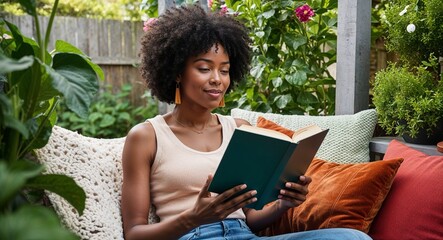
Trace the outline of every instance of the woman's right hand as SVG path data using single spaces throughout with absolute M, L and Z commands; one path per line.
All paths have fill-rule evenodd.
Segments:
M 212 196 L 208 189 L 213 177 L 212 175 L 209 175 L 205 184 L 199 194 L 196 202 L 193 208 L 186 212 L 189 214 L 190 220 L 199 222 L 195 225 L 201 225 L 223 220 L 229 215 L 239 209 L 242 208 L 251 203 L 257 201 L 255 197 L 257 192 L 255 190 L 251 190 L 233 198 L 231 197 L 240 192 L 246 188 L 246 184 L 239 185 L 232 188 L 216 196 Z

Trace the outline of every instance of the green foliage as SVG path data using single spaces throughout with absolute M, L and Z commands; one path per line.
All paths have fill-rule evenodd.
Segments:
M 415 137 L 420 129 L 426 129 L 429 135 L 443 114 L 443 88 L 441 68 L 437 58 L 443 56 L 443 47 L 442 43 L 443 35 L 443 6 L 440 0 L 394 0 L 384 2 L 385 9 L 381 16 L 382 26 L 386 33 L 386 45 L 388 50 L 397 54 L 401 58 L 398 63 L 390 65 L 388 69 L 376 73 L 375 84 L 373 91 L 373 102 L 379 114 L 379 122 L 381 127 L 385 129 L 387 133 L 401 135 L 406 134 Z
M 56 107 L 61 99 L 64 98 L 68 108 L 80 116 L 87 116 L 89 105 L 98 88 L 97 76 L 103 76 L 103 71 L 78 49 L 68 43 L 61 41 L 57 41 L 54 52 L 48 53 L 47 48 L 55 12 L 52 10 L 46 29 L 46 34 L 43 38 L 40 33 L 40 23 L 37 15 L 36 2 L 31 0 L 18 1 L 25 11 L 33 17 L 35 22 L 36 41 L 23 35 L 15 25 L 2 19 L 0 21 L 0 129 L 0 185 L 2 189 L 0 196 L 0 239 L 77 239 L 74 235 L 61 226 L 55 214 L 42 206 L 29 206 L 33 197 L 29 193 L 33 191 L 41 191 L 46 190 L 54 192 L 64 198 L 81 214 L 85 207 L 85 192 L 70 177 L 53 174 L 43 174 L 43 165 L 28 160 L 34 149 L 46 146 L 56 120 Z M 58 0 L 55 0 L 53 10 L 57 9 Z
M 119 20 L 140 20 L 142 13 L 140 10 L 140 0 L 97 0 L 93 1 L 87 0 L 61 0 L 56 11 L 56 15 L 61 16 L 83 17 L 92 18 L 121 19 Z M 0 2 L 0 11 L 8 12 L 17 15 L 22 15 L 26 13 L 16 1 L 8 0 Z M 37 14 L 44 16 L 49 16 L 51 13 L 54 0 L 40 0 L 36 2 L 37 6 Z
M 140 5 L 140 10 L 144 13 L 150 18 L 154 18 L 158 17 L 158 0 L 142 0 L 141 4 Z M 184 5 L 189 4 L 193 4 L 198 3 L 198 0 L 175 0 L 174 2 L 176 6 Z
M 286 113 L 291 114 L 329 115 L 335 112 L 335 80 L 327 68 L 336 62 L 336 51 L 337 1 L 313 0 L 304 1 L 256 0 L 239 1 L 238 0 L 225 1 L 229 9 L 229 13 L 234 14 L 250 29 L 250 36 L 253 41 L 253 55 L 251 69 L 246 81 L 226 96 L 226 111 L 234 107 L 264 112 Z M 307 3 L 314 10 L 315 14 L 311 20 L 306 22 L 299 21 L 295 15 L 294 10 Z
M 112 93 L 111 86 L 107 86 L 94 100 L 91 104 L 88 118 L 80 118 L 75 114 L 67 109 L 66 105 L 63 103 L 59 105 L 59 118 L 57 124 L 58 125 L 68 129 L 75 130 L 83 135 L 87 136 L 105 138 L 113 138 L 126 136 L 127 133 L 132 126 L 158 114 L 157 103 L 151 98 L 147 92 L 143 97 L 147 102 L 146 106 L 134 106 L 130 101 L 130 94 L 132 89 L 132 85 L 124 85 L 116 94 Z
M 432 53 L 436 56 L 443 56 L 443 47 L 442 43 L 443 35 L 443 5 L 441 0 L 394 0 L 388 2 L 385 14 L 385 21 L 382 22 L 386 30 L 387 38 L 387 49 L 400 55 L 401 59 L 411 65 L 417 65 L 422 61 L 426 61 Z M 407 32 L 407 26 L 414 23 L 415 31 Z
M 49 209 L 37 206 L 27 205 L 14 212 L 0 215 L 0 239 L 7 239 L 22 240 L 33 239 L 37 240 L 58 239 L 68 240 L 71 239 L 77 239 L 77 237 L 72 233 L 65 231 L 61 225 L 55 213 Z
M 385 129 L 388 134 L 402 135 L 406 133 L 413 137 L 417 134 L 420 129 L 426 129 L 429 134 L 443 115 L 443 86 L 442 81 L 436 82 L 430 72 L 424 67 L 398 66 L 392 63 L 388 68 L 377 73 L 375 80 L 373 102 L 376 108 L 378 115 L 378 120 L 381 127 Z M 435 58 L 426 64 L 436 64 Z

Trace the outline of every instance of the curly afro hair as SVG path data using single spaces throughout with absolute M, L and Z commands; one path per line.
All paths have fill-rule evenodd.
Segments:
M 191 5 L 187 6 L 169 8 L 164 14 L 163 13 L 145 34 L 142 38 L 141 43 L 141 63 L 140 70 L 142 75 L 153 95 L 161 101 L 168 103 L 174 103 L 176 81 L 176 77 L 184 71 L 187 59 L 209 51 L 214 44 L 221 44 L 225 49 L 229 57 L 230 63 L 230 77 L 231 83 L 230 88 L 244 78 L 249 69 L 251 53 L 250 46 L 251 41 L 245 26 L 230 16 L 211 12 L 207 12 L 198 5 Z

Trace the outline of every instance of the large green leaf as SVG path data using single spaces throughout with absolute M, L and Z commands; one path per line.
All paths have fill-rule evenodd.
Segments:
M 0 112 L 0 126 L 4 126 L 8 128 L 8 127 L 16 130 L 26 138 L 28 138 L 29 134 L 28 130 L 24 124 L 18 119 L 14 116 L 13 107 L 11 103 L 9 98 L 3 93 L 0 93 L 0 107 L 1 105 Z M 0 135 L 1 136 L 4 134 L 2 133 Z
M 36 41 L 31 38 L 28 37 L 23 35 L 20 30 L 17 26 L 7 21 L 5 21 L 13 36 L 13 37 L 16 47 L 14 51 L 11 56 L 12 57 L 16 59 L 18 59 L 24 56 L 33 55 L 33 56 L 37 56 L 41 54 L 41 52 L 40 47 Z M 47 59 L 46 63 L 50 62 L 51 56 L 46 50 L 45 54 Z
M 36 176 L 42 172 L 43 167 L 34 163 L 23 160 L 12 162 L 10 166 L 8 166 L 5 161 L 0 161 L 0 184 L 1 188 L 0 195 L 0 209 L 4 209 L 8 201 L 16 195 L 22 188 L 25 184 L 28 179 Z
M 1 53 L 0 54 L 0 74 L 4 74 L 16 71 L 18 71 L 26 69 L 32 66 L 34 61 L 34 60 L 33 56 L 25 56 L 18 60 L 16 60 L 9 58 Z
M 279 109 L 281 109 L 285 108 L 288 103 L 292 101 L 292 98 L 290 94 L 286 94 L 284 95 L 278 96 L 274 101 L 276 105 Z
M 318 103 L 318 101 L 317 97 L 313 94 L 305 90 L 305 91 L 300 92 L 297 96 L 297 102 L 301 104 L 306 105 L 317 103 Z
M 105 114 L 102 120 L 100 121 L 99 126 L 103 128 L 108 127 L 113 125 L 116 121 L 115 117 L 113 117 L 113 116 L 109 114 Z
M 55 45 L 56 45 L 55 51 L 56 50 L 57 52 L 74 53 L 75 53 L 83 57 L 94 70 L 101 80 L 105 79 L 104 78 L 104 74 L 102 69 L 96 64 L 91 61 L 90 58 L 79 49 L 67 42 L 61 40 L 57 40 Z
M 272 15 L 273 17 L 275 13 L 275 9 L 271 9 L 271 10 L 265 12 L 261 15 L 266 19 L 268 19 L 272 17 Z
M 42 206 L 37 206 L 27 205 L 18 209 L 17 211 L 3 215 L 0 215 L 0 239 L 27 240 L 31 239 L 34 240 L 46 240 L 50 239 L 65 240 L 75 240 L 80 238 L 63 227 L 54 212 L 49 209 Z
M 28 14 L 32 16 L 36 16 L 37 14 L 36 9 L 37 3 L 36 5 L 36 0 L 20 0 L 18 1 L 20 4 Z
M 98 89 L 98 85 L 97 76 L 92 68 L 82 56 L 72 53 L 57 53 L 53 59 L 53 68 L 55 71 L 49 68 L 46 69 L 52 79 L 52 83 L 53 87 L 63 94 L 67 106 L 78 115 L 82 117 L 87 117 L 90 103 Z
M 44 115 L 40 114 L 40 115 L 27 121 L 26 124 L 31 136 L 25 143 L 28 147 L 27 150 L 30 150 L 44 147 L 47 143 L 52 132 L 53 123 Z
M 26 187 L 38 189 L 44 189 L 55 193 L 66 199 L 82 216 L 85 206 L 86 195 L 84 191 L 72 178 L 65 175 L 53 174 L 49 174 L 45 175 L 40 175 L 31 179 L 27 182 Z
M 306 72 L 299 70 L 296 71 L 296 72 L 290 75 L 286 75 L 286 79 L 290 84 L 295 85 L 301 85 L 305 84 L 307 80 L 307 76 Z
M 307 39 L 305 36 L 293 34 L 284 34 L 284 35 L 283 39 L 286 45 L 292 50 L 297 50 L 298 47 L 303 45 L 307 43 Z

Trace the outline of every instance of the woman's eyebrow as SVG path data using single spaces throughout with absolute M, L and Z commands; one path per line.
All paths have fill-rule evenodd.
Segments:
M 194 63 L 199 61 L 203 61 L 209 63 L 213 63 L 213 61 L 209 59 L 203 58 L 199 58 L 197 59 L 196 59 L 193 61 Z M 226 65 L 231 63 L 228 61 L 224 61 L 226 62 L 222 62 L 221 65 Z

